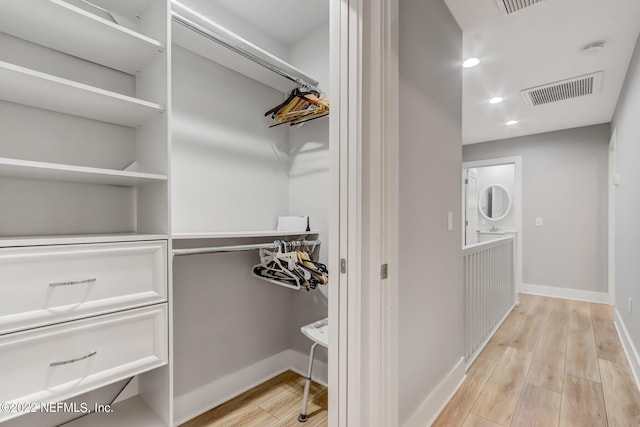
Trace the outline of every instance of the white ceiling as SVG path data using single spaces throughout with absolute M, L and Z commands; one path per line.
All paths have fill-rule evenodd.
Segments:
M 206 3 L 212 3 L 229 11 L 240 17 L 249 24 L 257 28 L 284 45 L 290 45 L 300 38 L 316 29 L 329 21 L 329 0 L 271 0 L 267 1 L 255 0 L 211 0 Z
M 633 50 L 640 31 L 640 0 L 547 0 L 508 16 L 503 15 L 494 0 L 444 0 L 464 32 L 463 57 L 476 56 L 483 62 L 477 67 L 463 70 L 463 143 L 468 144 L 607 122 L 611 121 Z M 594 72 L 604 70 L 601 93 L 533 108 L 527 106 L 521 98 L 520 90 Z M 581 53 L 581 47 L 596 41 L 605 41 L 605 48 L 601 53 L 590 56 Z M 506 101 L 493 105 L 488 103 L 489 98 L 500 95 Z M 508 120 L 519 120 L 516 126 L 504 126 Z

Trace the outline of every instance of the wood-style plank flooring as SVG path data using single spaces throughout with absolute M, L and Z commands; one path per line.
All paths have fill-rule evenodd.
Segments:
M 328 393 L 326 387 L 312 382 L 310 389 L 307 414 L 309 418 L 304 424 L 297 421 L 301 408 L 304 384 L 304 378 L 296 373 L 287 371 L 219 406 L 185 423 L 182 427 L 208 427 L 219 426 L 230 427 L 234 426 L 243 427 L 295 427 L 324 427 L 328 425 Z
M 437 427 L 505 427 L 509 426 L 550 427 L 640 427 L 640 393 L 635 383 L 614 326 L 612 309 L 605 305 L 520 294 L 520 305 L 511 313 L 467 372 L 467 379 L 432 426 Z

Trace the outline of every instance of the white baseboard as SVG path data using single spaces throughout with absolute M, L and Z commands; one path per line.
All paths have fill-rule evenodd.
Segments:
M 428 396 L 413 414 L 408 419 L 403 425 L 403 427 L 430 427 L 465 380 L 465 361 L 462 357 L 452 369 Z
M 640 356 L 630 337 L 625 325 L 617 309 L 615 311 L 616 315 L 615 320 L 615 325 L 626 356 L 633 373 L 638 389 L 640 390 Z
M 523 283 L 520 288 L 520 292 L 524 293 L 559 298 L 570 299 L 574 300 L 598 303 L 607 304 L 609 303 L 608 293 L 604 292 L 588 291 L 584 290 L 572 289 L 541 285 L 527 284 Z
M 306 377 L 308 360 L 309 356 L 291 349 L 288 349 L 240 370 L 227 375 L 187 393 L 174 398 L 174 413 L 175 425 L 179 425 L 241 394 L 290 369 Z M 327 364 L 314 359 L 313 380 L 321 384 L 327 385 Z

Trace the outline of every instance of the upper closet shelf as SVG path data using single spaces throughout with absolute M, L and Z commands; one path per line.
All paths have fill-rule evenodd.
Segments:
M 65 79 L 15 65 L 0 61 L 0 99 L 39 108 L 127 126 L 137 126 L 154 115 L 164 111 L 161 105 Z
M 283 92 L 288 92 L 299 85 L 318 89 L 319 82 L 299 69 L 230 31 L 208 18 L 174 0 L 172 0 L 172 41 L 182 47 L 268 86 Z
M 72 5 L 62 0 L 4 0 L 0 14 L 0 30 L 13 36 L 115 69 L 132 74 L 136 73 L 165 47 L 162 43 Z
M 0 158 L 0 176 L 7 177 L 29 179 L 72 182 L 122 186 L 135 186 L 149 182 L 166 181 L 167 177 L 163 175 L 117 170 L 87 167 L 62 164 L 31 161 L 7 158 Z
M 308 231 L 286 231 L 269 230 L 265 231 L 243 231 L 221 232 L 184 233 L 174 233 L 171 237 L 175 240 L 213 239 L 238 238 L 276 237 L 283 237 L 298 236 L 318 234 L 320 232 L 314 230 Z
M 125 0 L 127 1 L 119 0 L 91 0 L 92 3 L 109 11 L 122 15 L 129 20 L 133 20 L 144 15 L 144 13 L 150 5 L 150 4 L 158 0 Z

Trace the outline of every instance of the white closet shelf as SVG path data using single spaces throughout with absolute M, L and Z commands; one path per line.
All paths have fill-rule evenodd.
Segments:
M 0 248 L 17 247 L 40 246 L 79 244 L 108 243 L 129 242 L 159 240 L 166 240 L 169 236 L 162 234 L 128 233 L 114 233 L 110 234 L 59 235 L 43 236 L 22 236 L 0 237 Z
M 165 111 L 161 105 L 65 79 L 5 62 L 0 61 L 0 99 L 33 107 L 132 127 L 140 124 L 154 115 Z
M 172 25 L 172 42 L 181 47 L 252 79 L 281 92 L 288 92 L 297 87 L 296 83 L 229 49 L 193 31 L 174 21 Z M 302 71 L 272 54 L 246 41 L 228 31 L 224 38 L 233 38 L 231 43 L 240 47 L 244 51 L 248 52 L 270 64 L 308 81 L 315 80 Z
M 164 175 L 107 169 L 52 163 L 6 158 L 0 158 L 0 176 L 15 178 L 58 181 L 123 186 L 134 186 L 145 183 L 151 182 L 166 181 L 168 176 Z
M 129 19 L 133 20 L 134 18 L 143 16 L 146 9 L 156 0 L 129 0 L 125 1 L 119 0 L 92 0 L 91 3 L 110 11 L 124 16 Z
M 138 395 L 113 405 L 110 409 L 114 412 L 95 412 L 91 414 L 77 419 L 64 425 L 70 427 L 101 427 L 124 426 L 149 427 L 165 427 L 166 425 L 146 404 Z
M 265 231 L 245 231 L 223 232 L 184 233 L 174 233 L 171 237 L 175 240 L 213 239 L 238 238 L 248 238 L 271 237 L 285 237 L 318 234 L 319 232 L 315 230 L 307 231 L 294 231 L 296 232 L 286 231 L 267 230 Z
M 115 69 L 132 74 L 136 73 L 165 47 L 162 43 L 72 5 L 62 0 L 5 0 L 2 5 L 2 12 L 0 16 L 0 30 L 13 36 Z

